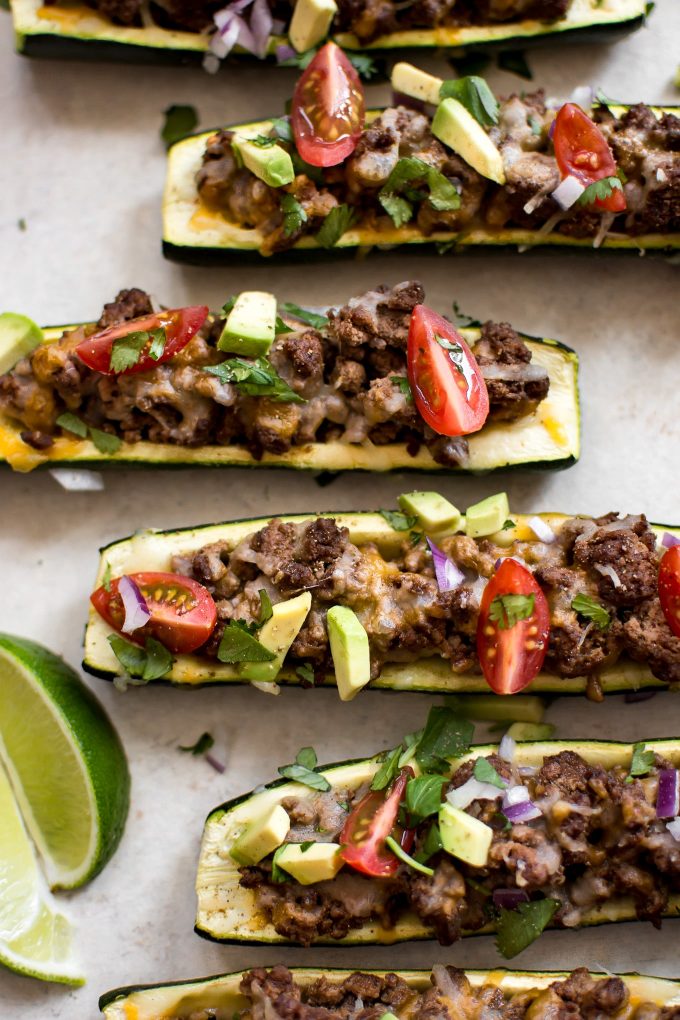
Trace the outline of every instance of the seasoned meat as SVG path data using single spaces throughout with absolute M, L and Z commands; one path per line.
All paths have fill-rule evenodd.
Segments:
M 356 351 L 368 347 L 372 349 L 397 348 L 405 352 L 411 313 L 414 307 L 424 301 L 424 289 L 419 282 L 409 281 L 390 288 L 383 285 L 356 298 L 351 299 L 347 305 L 329 312 L 329 336 L 337 343 L 342 355 L 351 358 Z
M 105 304 L 102 314 L 98 320 L 97 327 L 101 330 L 109 327 L 153 312 L 151 299 L 145 292 L 138 288 L 122 289 L 113 302 Z
M 465 881 L 449 856 L 443 855 L 436 865 L 432 876 L 424 875 L 417 872 L 409 872 L 408 878 L 409 896 L 410 902 L 422 921 L 434 930 L 440 943 L 448 946 L 459 938 L 465 909 Z
M 623 640 L 626 651 L 633 659 L 648 664 L 655 676 L 668 683 L 680 683 L 680 639 L 673 634 L 664 617 L 658 598 L 650 598 L 638 604 L 623 625 Z
M 491 416 L 496 420 L 510 420 L 533 412 L 548 395 L 550 384 L 549 376 L 545 369 L 531 363 L 532 353 L 526 344 L 509 324 L 488 322 L 482 328 L 481 336 L 473 350 L 486 384 L 489 397 Z
M 644 516 L 623 518 L 620 522 L 615 515 L 608 515 L 593 533 L 580 535 L 575 541 L 573 549 L 574 562 L 580 566 L 595 569 L 600 575 L 598 589 L 601 597 L 617 606 L 628 607 L 655 593 L 657 588 L 658 564 L 656 557 L 656 539 Z

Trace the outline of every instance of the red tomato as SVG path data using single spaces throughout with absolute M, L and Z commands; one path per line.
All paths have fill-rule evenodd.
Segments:
M 546 597 L 530 571 L 512 558 L 506 558 L 486 586 L 482 599 L 477 629 L 477 652 L 486 681 L 497 694 L 514 694 L 526 687 L 540 671 L 547 651 L 550 626 L 550 614 Z M 510 621 L 504 612 L 500 621 L 491 620 L 491 607 L 497 597 L 510 595 L 534 596 L 533 610 L 527 618 L 517 620 L 512 626 L 506 626 Z M 496 603 L 495 609 L 500 609 L 502 604 Z
M 401 770 L 388 791 L 369 791 L 352 810 L 340 835 L 341 855 L 345 862 L 356 870 L 373 877 L 388 877 L 394 874 L 399 866 L 399 861 L 385 846 L 385 839 L 394 833 L 400 803 L 403 797 L 408 780 L 413 776 L 413 771 L 408 767 Z M 413 831 L 407 830 L 396 833 L 395 838 L 408 851 L 413 842 Z
M 356 71 L 342 50 L 334 42 L 328 42 L 318 52 L 298 81 L 294 91 L 291 110 L 291 121 L 296 146 L 302 159 L 313 166 L 325 167 L 338 165 L 353 152 L 361 135 L 365 119 L 365 103 L 363 87 Z
M 213 599 L 207 589 L 197 582 L 187 577 L 170 573 L 146 572 L 126 575 L 139 587 L 152 617 L 145 625 L 132 633 L 123 635 L 142 644 L 145 637 L 151 636 L 157 639 L 169 650 L 176 653 L 189 653 L 201 646 L 212 634 L 216 621 L 216 607 Z M 124 620 L 124 607 L 118 589 L 119 578 L 111 580 L 109 592 L 102 586 L 91 595 L 91 601 L 97 611 L 110 626 L 121 633 Z
M 135 373 L 147 371 L 160 363 L 167 361 L 184 348 L 204 323 L 209 311 L 207 306 L 192 306 L 185 308 L 165 311 L 145 316 L 113 326 L 82 341 L 76 348 L 77 355 L 89 368 L 106 375 Z M 111 355 L 113 342 L 134 332 L 148 331 L 163 329 L 166 337 L 163 351 L 158 359 L 151 358 L 148 353 L 150 341 L 135 364 L 120 373 L 116 373 L 111 367 Z
M 659 570 L 658 586 L 660 602 L 667 622 L 671 630 L 676 637 L 680 638 L 680 546 L 669 548 L 662 558 Z
M 467 344 L 448 321 L 424 305 L 417 305 L 412 311 L 408 339 L 408 378 L 417 408 L 421 416 L 436 433 L 449 436 L 466 435 L 482 428 L 489 414 L 489 401 L 485 382 L 475 359 Z M 454 350 L 446 349 L 441 342 L 456 345 Z
M 578 105 L 573 103 L 566 103 L 559 109 L 554 122 L 553 141 L 556 159 L 563 178 L 570 175 L 578 179 L 583 185 L 587 186 L 602 178 L 617 176 L 617 167 L 613 155 L 604 136 L 598 127 Z M 622 190 L 617 187 L 607 199 L 594 201 L 596 207 L 613 212 L 620 212 L 626 209 L 626 200 Z

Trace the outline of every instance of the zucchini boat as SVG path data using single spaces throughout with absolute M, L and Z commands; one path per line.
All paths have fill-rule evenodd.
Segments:
M 284 612 L 309 590 L 312 597 L 289 639 L 275 675 L 249 676 L 243 665 L 218 659 L 224 619 L 202 636 L 209 643 L 195 654 L 178 654 L 161 680 L 183 686 L 236 684 L 260 678 L 286 685 L 335 685 L 339 662 L 329 645 L 327 613 L 334 604 L 356 614 L 368 636 L 373 690 L 476 694 L 490 689 L 480 671 L 475 642 L 481 595 L 496 566 L 510 555 L 532 565 L 550 601 L 551 627 L 546 663 L 524 693 L 583 694 L 600 699 L 602 694 L 665 687 L 679 678 L 680 639 L 674 637 L 663 618 L 657 592 L 659 554 L 680 530 L 648 525 L 643 517 L 618 519 L 614 513 L 598 521 L 548 513 L 537 516 L 510 514 L 502 494 L 469 508 L 467 520 L 434 525 L 404 514 L 362 512 L 249 519 L 188 529 L 138 533 L 102 548 L 96 586 L 100 592 L 106 581 L 143 572 L 173 572 L 212 593 L 217 604 L 232 606 L 228 615 L 256 622 L 260 607 L 257 591 L 264 588 Z M 107 680 L 126 673 L 110 644 L 113 626 L 91 605 L 85 637 L 84 670 Z M 449 556 L 459 587 L 450 592 L 438 584 L 440 566 L 427 549 L 422 529 L 435 535 L 437 556 Z M 478 509 L 492 514 L 475 539 L 468 537 Z M 587 591 L 584 616 L 571 605 Z M 596 626 L 591 618 L 600 608 L 606 614 Z M 572 561 L 576 546 L 580 565 Z
M 646 1005 L 669 1010 L 680 1005 L 680 983 L 675 980 L 631 974 L 607 978 L 597 974 L 590 976 L 584 967 L 570 974 L 566 972 L 457 970 L 439 965 L 432 970 L 396 970 L 398 982 L 390 981 L 387 988 L 384 973 L 375 970 L 358 972 L 333 968 L 282 968 L 234 973 L 198 980 L 114 989 L 100 997 L 99 1006 L 107 1020 L 188 1020 L 210 1011 L 238 1020 L 251 1020 L 257 990 L 251 987 L 254 980 L 269 993 L 266 998 L 276 1000 L 273 993 L 293 993 L 292 1000 L 308 1006 L 327 1006 L 326 1020 L 346 1015 L 332 1008 L 355 1000 L 360 995 L 365 1007 L 375 1004 L 389 1010 L 399 1020 L 400 1016 L 419 1017 L 420 996 L 429 991 L 428 1002 L 437 991 L 445 997 L 445 1003 L 452 991 L 447 982 L 455 979 L 455 1002 L 478 1003 L 477 993 L 482 990 L 499 989 L 506 1003 L 511 1000 L 517 1011 L 512 1014 L 519 1020 L 530 1005 L 533 1020 L 547 1020 L 548 1014 L 541 1007 L 555 1001 L 547 996 L 551 987 L 560 982 L 559 992 L 568 990 L 561 984 L 571 977 L 568 992 L 562 1001 L 585 1005 L 586 998 L 607 984 L 610 996 L 605 1015 L 615 1020 L 629 1015 L 626 1008 L 642 1012 Z M 378 982 L 361 980 L 367 976 L 381 978 Z M 333 994 L 342 985 L 343 996 Z M 397 985 L 400 995 L 393 994 Z
M 607 211 L 581 190 L 565 197 L 551 137 L 556 110 L 547 107 L 542 91 L 501 101 L 494 123 L 477 121 L 456 98 L 442 98 L 433 115 L 403 106 L 367 112 L 365 127 L 353 153 L 337 166 L 306 176 L 284 117 L 190 136 L 169 148 L 163 207 L 163 250 L 168 259 L 197 264 L 265 257 L 315 259 L 374 248 L 393 250 L 403 245 L 418 251 L 436 246 L 441 253 L 479 249 L 551 247 L 565 250 L 602 248 L 613 251 L 669 250 L 680 246 L 680 158 L 673 151 L 672 132 L 677 130 L 677 107 L 597 106 L 589 115 L 605 149 L 610 145 L 626 184 L 614 175 L 603 182 L 625 196 L 622 213 Z M 393 88 L 426 98 L 432 109 L 446 83 L 402 63 L 393 71 Z M 267 177 L 267 160 L 284 155 L 289 149 L 293 163 L 289 176 L 273 187 Z M 260 168 L 250 161 L 244 167 L 241 155 L 247 145 L 259 147 Z M 489 91 L 484 94 L 490 104 L 496 102 Z
M 446 709 L 433 709 L 424 732 L 405 738 L 410 747 L 369 759 L 345 762 L 314 771 L 320 796 L 301 783 L 283 780 L 219 806 L 206 819 L 196 879 L 198 935 L 224 943 L 366 945 L 438 938 L 443 945 L 469 935 L 493 933 L 506 940 L 508 915 L 517 909 L 535 928 L 520 948 L 525 948 L 547 925 L 574 928 L 645 918 L 655 921 L 679 912 L 677 820 L 667 830 L 660 798 L 660 774 L 665 770 L 676 784 L 680 747 L 678 739 L 652 740 L 635 746 L 607 741 L 535 741 L 498 749 L 495 745 L 475 746 L 452 764 L 438 762 L 436 780 L 419 765 L 432 758 L 419 755 L 423 741 L 446 744 Z M 372 818 L 386 819 L 381 831 L 396 824 L 398 805 L 405 805 L 411 850 L 387 864 L 389 850 L 373 836 Z M 299 867 L 306 850 L 288 851 L 289 845 L 302 842 L 335 850 L 331 868 L 323 867 L 323 880 L 315 882 L 313 866 Z M 414 774 L 439 783 L 434 804 L 427 805 L 407 793 Z M 287 822 L 275 835 L 269 826 L 285 814 Z M 360 817 L 366 818 L 363 838 L 354 837 Z M 624 878 L 618 863 L 626 854 L 630 870 Z M 502 947 L 508 956 L 520 950 L 511 943 Z M 433 713 L 443 713 L 431 728 Z
M 234 313 L 210 315 L 179 354 L 138 374 L 101 375 L 84 364 L 74 348 L 97 329 L 93 324 L 45 329 L 42 344 L 31 338 L 32 350 L 16 349 L 16 328 L 0 329 L 0 364 L 10 369 L 0 376 L 0 457 L 18 471 L 66 463 L 97 466 L 104 463 L 154 465 L 284 467 L 321 471 L 365 470 L 488 471 L 507 467 L 566 468 L 579 456 L 578 357 L 571 349 L 555 341 L 521 337 L 506 325 L 462 329 L 462 335 L 478 354 L 491 403 L 486 425 L 469 436 L 440 437 L 426 424 L 412 400 L 407 379 L 407 337 L 413 308 L 425 299 L 421 284 L 411 281 L 356 297 L 329 317 L 311 314 L 312 329 L 281 307 L 277 317 L 275 296 L 249 293 L 267 306 L 273 342 L 263 357 L 252 346 L 247 359 L 230 356 L 245 347 L 245 341 L 232 346 L 221 338 Z M 140 320 L 153 311 L 148 296 L 134 288 L 107 305 L 98 326 L 138 331 Z M 232 366 L 255 373 L 252 378 L 228 383 L 213 373 Z M 263 370 L 272 385 L 262 387 Z M 258 321 L 248 312 L 251 328 Z
M 17 49 L 26 56 L 166 64 L 200 64 L 209 48 L 210 34 L 206 31 L 186 31 L 180 27 L 170 28 L 154 22 L 145 26 L 115 24 L 111 19 L 83 3 L 58 2 L 46 5 L 39 0 L 13 0 L 12 9 Z M 607 43 L 643 25 L 646 9 L 645 0 L 572 0 L 564 16 L 543 20 L 535 17 L 490 24 L 403 29 L 360 41 L 351 31 L 334 32 L 333 37 L 343 47 L 382 51 L 391 51 L 408 48 L 462 48 L 472 50 L 557 41 Z M 277 46 L 288 43 L 286 37 L 273 35 L 269 39 L 268 53 L 273 54 Z M 235 48 L 239 55 L 248 55 L 246 50 Z

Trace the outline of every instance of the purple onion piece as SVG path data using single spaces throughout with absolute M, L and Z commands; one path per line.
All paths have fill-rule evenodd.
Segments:
M 118 582 L 118 591 L 124 607 L 124 621 L 120 631 L 127 634 L 131 634 L 147 623 L 151 616 L 144 597 L 135 582 L 129 576 L 123 575 Z
M 666 819 L 676 817 L 680 810 L 680 799 L 679 776 L 678 769 L 661 769 L 658 775 L 658 786 L 656 812 L 658 818 Z
M 417 112 L 423 112 L 426 106 L 425 102 L 397 91 L 393 90 L 391 105 L 394 106 L 402 106 Z
M 269 5 L 268 0 L 254 0 L 250 20 L 250 27 L 256 47 L 255 54 L 262 59 L 266 56 L 270 36 L 272 29 L 273 19 Z
M 499 745 L 498 752 L 499 756 L 505 761 L 511 763 L 514 759 L 516 752 L 516 741 L 506 733 L 502 738 Z
M 283 44 L 281 44 L 276 46 L 275 53 L 276 62 L 280 64 L 287 60 L 293 59 L 296 55 L 296 52 L 292 46 Z
M 437 584 L 441 592 L 445 592 L 453 590 L 459 587 L 465 581 L 465 574 L 446 556 L 447 555 L 428 538 L 426 539 L 432 555 Z
M 530 801 L 525 802 L 513 805 L 503 808 L 503 813 L 510 822 L 515 822 L 520 823 L 534 820 L 542 816 L 542 812 Z
M 654 690 L 641 690 L 637 691 L 629 691 L 624 694 L 624 702 L 629 704 L 643 702 L 652 699 L 658 692 Z
M 494 890 L 492 896 L 494 906 L 500 909 L 506 909 L 511 910 L 515 909 L 522 903 L 529 902 L 529 897 L 526 891 L 514 888 L 500 888 Z
M 668 549 L 672 548 L 680 544 L 680 538 L 668 532 L 664 532 L 661 541 L 663 546 Z
M 223 774 L 226 770 L 226 766 L 212 755 L 213 754 L 207 753 L 205 755 L 205 759 L 211 766 L 214 770 L 221 774 Z

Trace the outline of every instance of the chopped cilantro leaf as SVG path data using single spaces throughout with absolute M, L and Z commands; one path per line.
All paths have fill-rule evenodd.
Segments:
M 152 360 L 157 361 L 161 358 L 165 349 L 166 339 L 166 334 L 164 328 L 160 328 L 150 331 L 151 343 L 148 351 L 148 355 Z
M 237 299 L 237 295 L 231 295 L 225 302 L 222 307 L 222 313 L 227 316 L 233 308 L 235 304 Z
M 162 677 L 170 670 L 174 661 L 172 655 L 160 642 L 153 638 L 147 637 L 143 648 L 128 641 L 119 635 L 109 635 L 108 640 L 116 657 L 129 675 L 145 681 L 150 681 Z
M 497 56 L 497 64 L 499 69 L 507 71 L 527 80 L 533 80 L 533 73 L 528 64 L 525 54 L 520 50 L 511 50 L 502 52 Z
M 55 420 L 57 425 L 81 438 L 86 438 L 88 434 L 95 447 L 103 454 L 113 454 L 121 447 L 122 441 L 119 437 L 99 429 L 89 426 L 76 415 L 66 411 Z
M 280 118 L 274 118 L 271 123 L 271 130 L 275 135 L 278 140 L 292 142 L 293 140 L 292 130 L 289 118 L 285 117 Z
M 577 201 L 577 205 L 587 206 L 593 204 L 597 200 L 604 200 L 611 196 L 615 190 L 622 190 L 622 183 L 618 176 L 611 176 L 602 178 L 587 186 Z
M 485 758 L 481 757 L 476 759 L 473 771 L 474 777 L 480 782 L 487 783 L 495 786 L 500 789 L 505 789 L 507 785 L 492 764 Z
M 261 626 L 273 617 L 273 608 L 271 599 L 266 589 L 259 589 L 260 605 L 260 612 L 258 621 L 258 625 Z
M 241 393 L 252 396 L 267 396 L 276 402 L 305 403 L 304 399 L 289 387 L 266 358 L 259 357 L 251 361 L 238 358 L 228 359 L 216 365 L 206 367 L 203 371 L 217 376 L 222 382 L 234 383 Z
M 302 747 L 296 756 L 296 763 L 310 770 L 314 770 L 317 765 L 318 759 L 314 748 L 310 746 Z
M 394 194 L 380 192 L 379 198 L 381 205 L 393 221 L 394 226 L 398 228 L 409 222 L 413 215 L 413 206 L 406 199 Z
M 402 745 L 399 746 L 386 753 L 383 761 L 378 770 L 375 774 L 371 784 L 371 790 L 376 791 L 386 789 L 391 783 L 399 771 L 399 763 L 402 751 Z
M 276 658 L 275 654 L 265 647 L 250 633 L 243 626 L 239 626 L 240 621 L 231 620 L 224 629 L 217 654 L 219 661 L 226 663 L 253 662 L 269 662 Z
M 552 919 L 560 905 L 558 901 L 550 898 L 520 904 L 517 909 L 511 910 L 501 909 L 497 923 L 496 945 L 500 953 L 507 959 L 513 958 L 534 942 L 540 935 Z
M 314 789 L 324 792 L 330 790 L 331 786 L 327 779 L 316 771 L 317 765 L 317 755 L 312 747 L 304 747 L 297 753 L 295 763 L 279 767 L 278 771 L 281 776 L 300 783 Z
M 99 452 L 105 454 L 115 454 L 120 448 L 122 444 L 122 440 L 117 436 L 102 430 L 90 426 L 89 431 L 91 440 Z
M 324 248 L 330 248 L 334 247 L 347 230 L 352 226 L 356 216 L 356 212 L 346 204 L 342 204 L 335 207 L 328 213 L 315 237 L 316 241 Z
M 405 800 L 409 815 L 411 824 L 418 824 L 426 818 L 438 812 L 441 805 L 443 785 L 447 782 L 446 777 L 439 775 L 424 775 L 409 780 L 407 784 Z
M 82 438 L 87 437 L 88 426 L 76 415 L 69 412 L 65 412 L 56 419 L 56 424 L 62 428 Z
M 386 845 L 398 859 L 412 868 L 417 871 L 430 876 L 434 875 L 434 870 L 408 854 L 396 841 L 392 836 L 388 836 L 385 840 Z
M 278 62 L 279 66 L 284 67 L 295 67 L 304 70 L 309 65 L 316 54 L 317 50 L 313 47 L 300 53 L 295 53 Z
M 419 519 L 415 516 L 405 514 L 400 511 L 393 511 L 381 509 L 379 512 L 389 525 L 396 531 L 409 531 L 414 527 Z
M 378 195 L 379 201 L 396 226 L 400 227 L 411 218 L 413 211 L 412 202 L 428 199 L 432 206 L 439 211 L 457 209 L 460 205 L 460 196 L 454 184 L 432 166 L 415 157 L 402 157 L 396 164 Z
M 499 105 L 493 93 L 484 79 L 475 75 L 444 81 L 440 89 L 440 99 L 451 98 L 457 99 L 482 126 L 489 126 L 498 123 L 498 113 Z
M 346 56 L 363 81 L 369 81 L 377 75 L 378 71 L 378 66 L 375 60 L 369 54 L 353 51 L 345 51 Z
M 507 530 L 514 529 L 516 526 L 516 522 L 508 518 L 504 523 L 501 529 L 502 531 Z
M 133 331 L 114 340 L 112 344 L 110 355 L 110 368 L 112 372 L 121 373 L 136 365 L 139 361 L 144 349 L 150 340 L 150 334 L 145 331 Z
M 626 780 L 628 783 L 632 782 L 634 777 L 647 775 L 654 764 L 654 751 L 645 749 L 644 742 L 639 742 L 634 744 L 629 774 Z
M 458 757 L 469 749 L 475 726 L 468 720 L 463 718 L 450 708 L 436 706 L 430 709 L 426 725 L 415 751 L 416 760 L 424 772 L 447 768 L 449 759 Z
M 433 822 L 427 834 L 421 849 L 413 857 L 421 863 L 425 863 L 436 853 L 443 847 L 439 826 L 437 822 Z
M 168 148 L 181 139 L 192 132 L 198 123 L 198 117 L 196 109 L 190 105 L 170 105 L 164 112 L 164 121 L 161 131 L 161 137 Z
M 313 668 L 307 663 L 305 663 L 296 668 L 295 672 L 298 677 L 306 683 L 313 684 L 315 678 Z
M 275 334 L 278 335 L 287 333 L 294 332 L 294 330 L 284 322 L 284 320 L 277 314 L 275 325 Z
M 591 620 L 599 630 L 605 630 L 609 627 L 611 620 L 610 614 L 602 604 L 595 599 L 585 594 L 579 593 L 572 599 L 571 606 L 578 614 Z
M 408 402 L 413 402 L 413 397 L 409 381 L 406 376 L 390 376 L 390 381 L 396 385 Z
M 535 597 L 533 593 L 529 595 L 517 594 L 498 595 L 494 598 L 489 609 L 489 619 L 497 624 L 500 630 L 510 629 L 522 620 L 530 618 L 534 610 Z
M 197 740 L 195 744 L 187 746 L 179 744 L 178 749 L 186 753 L 190 753 L 194 756 L 201 756 L 211 749 L 214 745 L 214 739 L 210 733 L 204 732 Z
M 300 203 L 293 195 L 285 192 L 280 195 L 280 203 L 284 216 L 283 230 L 284 236 L 289 237 L 298 232 L 307 220 L 307 214 Z
M 250 143 L 262 148 L 268 148 L 278 144 L 278 140 L 276 138 L 260 134 L 248 139 Z
M 328 316 L 304 308 L 292 302 L 286 302 L 281 306 L 286 313 L 312 327 L 322 330 L 328 327 Z

